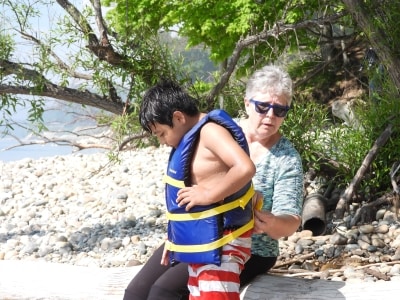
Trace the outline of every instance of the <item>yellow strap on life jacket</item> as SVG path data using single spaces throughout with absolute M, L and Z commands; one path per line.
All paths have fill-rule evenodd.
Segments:
M 166 213 L 166 217 L 168 220 L 179 221 L 184 221 L 197 220 L 206 218 L 220 214 L 238 207 L 244 208 L 247 204 L 252 198 L 255 192 L 252 184 L 244 195 L 240 197 L 235 200 L 207 210 L 201 212 L 189 213 L 182 213 L 176 214 L 168 212 Z
M 237 238 L 244 233 L 253 228 L 254 224 L 254 217 L 248 223 L 242 226 L 236 230 L 232 232 L 213 242 L 205 244 L 189 245 L 179 245 L 175 244 L 168 240 L 165 243 L 165 248 L 170 251 L 189 253 L 202 252 L 213 250 L 219 248 Z
M 185 186 L 185 184 L 183 180 L 178 180 L 171 177 L 165 174 L 163 178 L 163 182 L 175 187 L 180 188 L 184 188 Z

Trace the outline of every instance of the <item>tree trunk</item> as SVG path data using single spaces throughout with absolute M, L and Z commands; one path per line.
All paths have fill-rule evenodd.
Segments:
M 361 165 L 353 179 L 345 191 L 341 196 L 337 204 L 335 212 L 335 217 L 338 219 L 342 219 L 347 206 L 353 195 L 354 191 L 358 188 L 359 184 L 365 173 L 374 159 L 379 149 L 386 143 L 390 136 L 392 132 L 392 126 L 390 123 L 387 127 L 378 138 L 364 159 Z
M 395 43 L 385 30 L 374 25 L 377 19 L 382 24 L 386 24 L 385 15 L 382 14 L 381 6 L 385 5 L 387 1 L 392 2 L 392 4 L 399 3 L 398 1 L 388 0 L 378 1 L 381 3 L 376 3 L 375 1 L 371 1 L 375 6 L 371 9 L 367 7 L 364 1 L 358 0 L 343 0 L 344 3 L 361 30 L 367 35 L 374 50 L 378 55 L 380 60 L 386 67 L 392 81 L 397 88 L 398 93 L 400 90 L 400 60 L 395 51 L 390 48 L 390 42 Z M 399 11 L 385 11 L 386 14 L 394 14 Z M 390 26 L 398 26 L 395 24 L 390 24 Z

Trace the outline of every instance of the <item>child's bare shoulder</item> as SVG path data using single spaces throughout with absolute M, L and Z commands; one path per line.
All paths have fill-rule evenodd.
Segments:
M 202 141 L 214 143 L 216 145 L 220 145 L 226 143 L 232 143 L 232 142 L 236 143 L 235 140 L 229 130 L 223 126 L 218 124 L 214 122 L 208 122 L 202 127 L 201 132 L 200 138 Z
M 208 122 L 202 126 L 202 131 L 206 131 L 207 133 L 216 132 L 225 132 L 229 133 L 228 129 L 221 125 L 215 122 Z

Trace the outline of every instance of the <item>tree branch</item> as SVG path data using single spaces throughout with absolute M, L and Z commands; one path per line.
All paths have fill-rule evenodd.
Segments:
M 347 206 L 354 192 L 357 188 L 366 171 L 374 159 L 379 149 L 386 143 L 390 136 L 392 132 L 392 124 L 389 124 L 387 127 L 378 138 L 374 143 L 372 147 L 368 153 L 350 184 L 343 194 L 341 196 L 336 207 L 335 215 L 337 219 L 342 219 Z
M 77 72 L 65 63 L 49 46 L 45 45 L 39 40 L 33 36 L 23 31 L 20 31 L 20 33 L 25 39 L 30 40 L 37 44 L 37 45 L 42 47 L 56 60 L 57 64 L 61 69 L 66 71 L 70 76 L 75 78 L 87 80 L 92 80 L 92 76 L 88 74 Z
M 258 34 L 250 36 L 239 40 L 231 56 L 228 60 L 228 63 L 225 71 L 222 75 L 219 82 L 215 85 L 206 98 L 209 107 L 212 107 L 214 102 L 218 95 L 226 85 L 235 69 L 239 60 L 241 52 L 246 48 L 251 46 L 262 42 L 266 42 L 266 38 L 272 37 L 278 40 L 280 36 L 285 35 L 289 32 L 312 27 L 318 27 L 322 25 L 326 22 L 333 22 L 346 15 L 343 13 L 329 16 L 325 18 L 318 19 L 312 20 L 308 20 L 294 24 L 287 24 L 277 23 L 269 30 L 265 29 Z
M 88 39 L 88 43 L 87 47 L 102 61 L 106 61 L 110 64 L 116 66 L 124 66 L 125 61 L 126 61 L 125 57 L 116 52 L 109 41 L 107 34 L 106 26 L 104 25 L 104 21 L 101 15 L 100 2 L 94 0 L 94 8 L 96 13 L 96 17 L 97 23 L 99 27 L 101 37 L 100 42 L 90 25 L 75 6 L 71 4 L 68 0 L 57 0 L 57 3 L 69 14 L 85 35 Z
M 362 31 L 367 34 L 370 42 L 375 51 L 378 53 L 380 59 L 386 67 L 387 71 L 390 75 L 392 81 L 397 88 L 398 93 L 400 90 L 400 59 L 394 55 L 389 45 L 390 41 L 389 35 L 381 28 L 375 25 L 378 18 L 380 22 L 386 22 L 381 16 L 377 16 L 376 12 L 379 8 L 379 5 L 375 6 L 375 11 L 368 11 L 365 1 L 355 0 L 343 0 L 344 3 L 354 19 Z
M 6 84 L 0 84 L 0 94 L 14 94 L 34 96 L 49 97 L 56 99 L 70 102 L 80 104 L 87 105 L 101 109 L 119 115 L 123 113 L 125 103 L 121 102 L 117 102 L 109 101 L 108 98 L 102 97 L 87 90 L 81 91 L 74 89 L 66 87 L 62 87 L 46 81 L 42 90 L 38 90 L 38 88 L 34 87 L 14 86 Z

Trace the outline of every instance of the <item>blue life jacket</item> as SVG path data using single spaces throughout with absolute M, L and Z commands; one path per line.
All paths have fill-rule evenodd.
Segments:
M 165 245 L 169 252 L 171 264 L 179 262 L 221 265 L 222 246 L 228 243 L 242 234 L 253 228 L 254 222 L 251 198 L 255 194 L 251 181 L 234 194 L 224 199 L 222 204 L 217 203 L 205 206 L 195 206 L 189 212 L 185 211 L 185 206 L 179 207 L 176 202 L 178 190 L 186 186 L 191 186 L 190 170 L 193 153 L 196 147 L 202 126 L 208 122 L 214 122 L 228 129 L 240 146 L 249 154 L 249 149 L 243 131 L 231 117 L 224 110 L 213 110 L 200 120 L 181 140 L 179 144 L 170 154 L 167 172 L 164 178 L 165 186 L 168 226 L 168 240 Z M 230 233 L 223 235 L 224 229 L 230 229 Z

